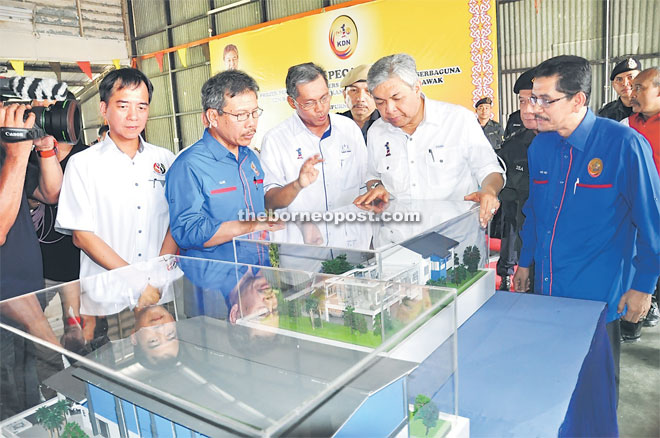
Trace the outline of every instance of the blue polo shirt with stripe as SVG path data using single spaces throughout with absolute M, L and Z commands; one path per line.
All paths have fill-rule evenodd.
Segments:
M 234 261 L 234 249 L 231 241 L 209 248 L 203 246 L 216 232 L 224 222 L 239 220 L 241 211 L 246 219 L 249 213 L 259 214 L 265 211 L 264 202 L 263 179 L 264 173 L 259 160 L 255 153 L 247 147 L 241 145 L 238 150 L 238 158 L 214 138 L 206 129 L 203 137 L 196 143 L 182 151 L 177 157 L 166 175 L 166 195 L 169 203 L 171 232 L 180 249 L 181 255 L 219 260 Z M 239 258 L 242 262 L 260 265 L 268 265 L 268 248 L 261 245 L 253 245 L 248 248 L 243 248 Z
M 660 269 L 660 180 L 654 167 L 650 145 L 640 134 L 611 120 L 597 117 L 589 109 L 582 122 L 568 138 L 563 138 L 556 132 L 539 133 L 528 150 L 530 181 L 530 196 L 523 209 L 526 217 L 521 235 L 523 242 L 519 265 L 526 268 L 535 262 L 535 292 L 541 294 L 608 302 L 607 323 L 622 316 L 616 312 L 620 298 L 630 288 L 647 293 L 653 293 Z

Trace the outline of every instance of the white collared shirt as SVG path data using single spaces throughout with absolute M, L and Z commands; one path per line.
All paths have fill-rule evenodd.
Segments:
M 175 157 L 169 150 L 141 141 L 141 148 L 132 159 L 118 148 L 107 135 L 104 141 L 71 157 L 67 165 L 60 195 L 55 229 L 61 233 L 70 234 L 75 230 L 92 232 L 104 241 L 121 257 L 129 263 L 146 260 L 158 256 L 169 225 L 169 213 L 165 193 L 165 174 Z M 107 271 L 81 251 L 80 278 Z
M 316 165 L 319 172 L 317 180 L 309 186 L 303 189 L 288 207 L 289 211 L 323 211 L 335 209 L 352 203 L 359 193 L 365 182 L 367 152 L 360 129 L 355 122 L 344 116 L 329 114 L 330 120 L 329 136 L 327 130 L 322 139 L 312 133 L 303 123 L 298 114 L 293 115 L 267 132 L 263 139 L 260 160 L 265 173 L 264 180 L 265 192 L 274 187 L 283 187 L 298 178 L 301 166 L 309 158 L 317 154 L 321 155 L 325 161 Z
M 493 172 L 502 174 L 504 179 L 506 173 L 499 164 L 496 155 L 473 114 L 461 106 L 433 100 L 425 97 L 424 118 L 413 134 L 409 135 L 381 119 L 377 120 L 369 129 L 367 143 L 369 156 L 368 161 L 367 180 L 380 180 L 388 191 L 398 199 L 412 199 L 463 200 L 464 196 L 477 190 L 485 177 Z

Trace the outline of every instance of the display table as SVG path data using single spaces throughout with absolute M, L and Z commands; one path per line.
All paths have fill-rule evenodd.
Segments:
M 618 436 L 615 402 L 614 370 L 610 346 L 605 327 L 605 303 L 507 292 L 498 292 L 459 329 L 459 415 L 470 418 L 470 429 L 472 437 L 515 436 Z

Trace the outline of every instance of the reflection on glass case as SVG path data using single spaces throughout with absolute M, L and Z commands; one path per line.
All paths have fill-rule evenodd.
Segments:
M 46 400 L 1 421 L 2 436 L 19 437 L 59 436 L 148 437 L 297 436 L 450 436 L 456 423 L 456 288 L 394 282 L 371 278 L 229 263 L 182 257 L 165 256 L 0 303 L 2 311 L 1 331 L 3 338 L 27 345 L 24 352 L 37 369 L 48 370 L 25 380 Z M 9 310 L 36 300 L 46 306 L 42 316 L 26 326 L 15 323 Z M 414 348 L 421 334 L 429 351 L 422 360 L 404 351 Z
M 288 221 L 283 230 L 267 233 L 251 233 L 234 239 L 235 262 L 248 263 L 254 259 L 254 254 L 270 253 L 271 265 L 283 268 L 335 274 L 347 277 L 377 279 L 416 284 L 427 284 L 456 287 L 460 290 L 483 275 L 482 271 L 488 258 L 485 231 L 479 226 L 478 203 L 458 201 L 409 200 L 405 201 L 395 200 L 374 212 L 364 211 L 350 205 L 333 211 L 334 216 L 328 221 Z

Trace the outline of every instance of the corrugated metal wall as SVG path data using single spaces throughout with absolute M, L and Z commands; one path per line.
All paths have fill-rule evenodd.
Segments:
M 607 0 L 523 0 L 510 2 L 501 2 L 498 6 L 498 24 L 500 49 L 501 97 L 501 108 L 505 116 L 518 109 L 517 99 L 512 90 L 514 82 L 522 72 L 553 56 L 568 54 L 584 57 L 590 61 L 593 68 L 591 108 L 596 109 L 617 97 L 610 86 L 609 73 L 615 64 L 621 57 L 631 54 L 641 55 L 644 66 L 658 65 L 660 53 L 660 33 L 657 28 L 660 15 L 660 0 L 609 0 L 610 10 L 610 31 L 608 60 L 606 68 L 605 32 Z
M 499 31 L 502 113 L 507 115 L 518 108 L 516 96 L 512 92 L 513 84 L 521 72 L 552 56 L 570 53 L 590 59 L 593 69 L 593 84 L 591 107 L 596 109 L 615 97 L 609 86 L 609 72 L 618 58 L 628 54 L 642 55 L 644 66 L 658 65 L 660 60 L 660 33 L 657 28 L 660 14 L 660 0 L 609 0 L 611 21 L 608 64 L 605 68 L 605 19 L 607 0 L 515 0 L 498 3 L 498 27 Z M 246 4 L 207 16 L 208 10 L 233 4 L 237 0 L 132 0 L 136 54 L 149 53 L 192 41 L 303 12 L 346 2 L 350 0 L 254 0 Z M 175 53 L 164 57 L 163 72 L 159 72 L 155 59 L 144 60 L 141 67 L 154 83 L 154 95 L 147 131 L 147 140 L 175 151 L 191 144 L 199 138 L 202 131 L 200 93 L 201 85 L 209 78 L 209 64 L 201 47 L 188 49 L 188 67 L 184 69 Z

